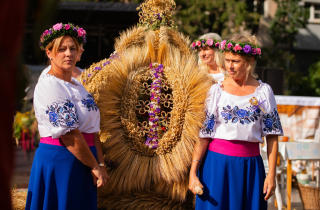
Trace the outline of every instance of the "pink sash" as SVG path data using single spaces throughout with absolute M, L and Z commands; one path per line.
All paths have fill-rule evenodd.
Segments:
M 238 140 L 230 140 L 218 139 L 214 139 L 210 141 L 208 148 L 211 151 L 222 154 L 230 156 L 245 157 L 252 157 L 260 155 L 260 151 L 259 144 L 258 142 L 250 142 Z
M 40 142 L 41 143 L 53 145 L 60 146 L 65 146 L 62 140 L 60 139 L 62 138 L 56 139 L 52 139 L 52 137 L 50 136 L 48 137 L 41 137 Z M 92 133 L 82 133 L 82 134 L 84 137 L 89 147 L 94 146 L 95 146 L 94 143 L 94 134 Z

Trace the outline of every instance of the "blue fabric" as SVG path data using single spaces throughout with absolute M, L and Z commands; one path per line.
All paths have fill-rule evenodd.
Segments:
M 82 163 L 68 150 L 64 147 L 40 143 L 35 155 L 32 167 L 29 184 L 26 206 L 26 210 L 83 210 L 92 210 L 97 209 L 97 187 L 94 185 L 91 173 L 91 169 Z M 90 149 L 96 158 L 96 148 L 93 145 Z
M 208 150 L 205 155 L 203 163 L 199 170 L 199 177 L 200 181 L 204 187 L 203 193 L 201 196 L 197 195 L 196 200 L 196 210 L 267 210 L 267 201 L 264 200 L 263 188 L 265 176 L 265 172 L 263 162 L 261 156 L 249 157 L 239 157 L 224 155 Z

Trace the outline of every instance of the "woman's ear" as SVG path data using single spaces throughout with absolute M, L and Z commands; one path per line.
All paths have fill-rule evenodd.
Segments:
M 51 60 L 53 55 L 51 51 L 48 49 L 46 49 L 46 53 L 48 58 Z

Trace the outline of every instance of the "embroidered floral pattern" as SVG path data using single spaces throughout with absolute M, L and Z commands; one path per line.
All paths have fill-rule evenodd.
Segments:
M 66 126 L 70 127 L 74 125 L 74 123 L 78 124 L 78 117 L 76 108 L 73 103 L 69 102 L 71 101 L 67 99 L 65 103 L 58 103 L 54 102 L 51 106 L 48 106 L 48 111 L 47 109 L 46 113 L 49 117 L 49 120 L 51 124 L 55 127 L 58 127 L 62 125 L 66 125 Z
M 252 122 L 257 121 L 260 116 L 260 112 L 262 111 L 258 108 L 252 108 L 252 107 L 244 109 L 239 109 L 238 105 L 233 108 L 230 108 L 232 107 L 228 105 L 225 107 L 223 107 L 223 112 L 222 110 L 221 115 L 224 119 L 226 124 L 227 123 L 228 123 L 230 119 L 232 123 L 236 123 L 239 122 L 242 124 L 249 124 Z
M 280 120 L 279 115 L 276 109 L 274 108 L 273 112 L 272 112 L 269 114 L 263 115 L 263 123 L 265 127 L 263 129 L 264 132 L 270 133 L 274 133 L 279 132 L 283 133 L 283 132 Z
M 81 100 L 82 104 L 89 110 L 87 111 L 92 111 L 90 110 L 95 111 L 93 110 L 97 111 L 98 111 L 98 107 L 95 102 L 94 99 L 91 94 L 88 94 L 87 97 L 87 99 L 85 99 Z
M 206 113 L 206 118 L 205 120 L 202 128 L 201 131 L 203 135 L 209 135 L 207 134 L 211 135 L 214 131 L 214 127 L 216 118 L 213 114 L 210 114 L 207 110 Z

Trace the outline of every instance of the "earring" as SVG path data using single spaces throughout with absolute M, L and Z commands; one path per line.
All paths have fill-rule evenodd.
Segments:
M 49 59 L 52 60 L 52 58 Z

